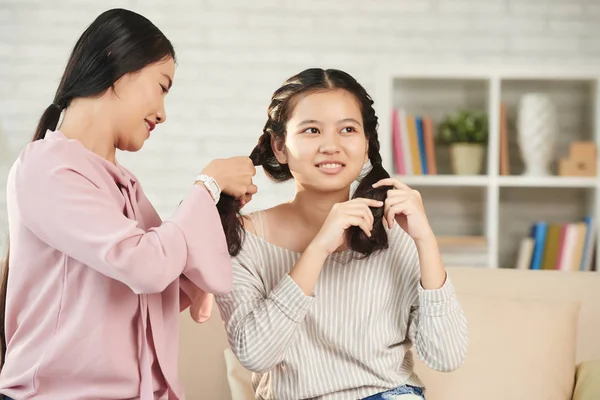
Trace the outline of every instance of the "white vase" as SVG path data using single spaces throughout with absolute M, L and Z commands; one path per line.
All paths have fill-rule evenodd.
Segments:
M 546 94 L 538 93 L 526 93 L 520 100 L 518 108 L 517 126 L 518 142 L 522 157 L 525 164 L 525 170 L 523 174 L 529 176 L 547 176 L 551 174 L 550 169 L 550 165 L 553 160 L 555 155 L 556 139 L 558 130 L 557 121 L 557 114 L 556 107 Z

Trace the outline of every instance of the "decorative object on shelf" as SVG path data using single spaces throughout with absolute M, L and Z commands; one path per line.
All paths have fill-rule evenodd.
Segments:
M 518 134 L 518 143 L 525 166 L 524 175 L 531 176 L 547 176 L 551 175 L 549 168 L 555 154 L 556 140 L 558 128 L 557 115 L 556 107 L 547 95 L 540 93 L 526 93 L 521 97 L 518 108 L 517 128 Z
M 476 175 L 481 174 L 488 135 L 488 118 L 486 113 L 480 111 L 468 110 L 463 110 L 446 117 L 439 126 L 438 140 L 440 143 L 449 145 L 450 155 L 453 173 L 457 175 Z
M 562 176 L 595 177 L 597 174 L 597 149 L 595 143 L 590 141 L 577 141 L 570 144 L 568 157 L 559 159 L 559 175 Z

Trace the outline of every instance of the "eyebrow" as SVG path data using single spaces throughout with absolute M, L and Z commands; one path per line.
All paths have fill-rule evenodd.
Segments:
M 312 119 L 308 120 L 301 121 L 298 125 L 298 126 L 302 125 L 311 124 L 321 123 L 320 121 Z M 352 118 L 344 118 L 346 119 L 339 120 L 338 123 L 352 122 L 360 126 L 362 125 L 356 120 Z
M 167 78 L 169 83 L 168 85 L 168 89 L 170 89 L 172 85 L 172 80 L 167 74 L 163 73 L 162 75 Z

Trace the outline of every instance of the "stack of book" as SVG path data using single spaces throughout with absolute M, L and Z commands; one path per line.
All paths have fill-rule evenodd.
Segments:
M 561 224 L 544 221 L 539 221 L 532 225 L 530 236 L 522 239 L 520 244 L 516 267 L 522 269 L 547 270 L 578 271 L 591 271 L 593 267 L 593 262 L 596 238 L 595 221 L 594 217 L 588 216 L 582 221 Z
M 400 109 L 394 109 L 392 115 L 392 138 L 394 165 L 396 173 L 402 175 L 437 175 L 437 170 L 435 151 L 435 142 L 434 125 L 432 119 L 426 116 L 418 116 L 407 114 L 406 110 L 402 108 Z

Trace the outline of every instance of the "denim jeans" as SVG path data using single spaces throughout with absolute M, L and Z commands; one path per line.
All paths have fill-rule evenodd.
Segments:
M 425 400 L 425 396 L 422 388 L 409 385 L 404 385 L 385 392 L 375 394 L 365 398 L 362 400 L 402 400 L 402 395 L 411 394 L 419 396 Z

